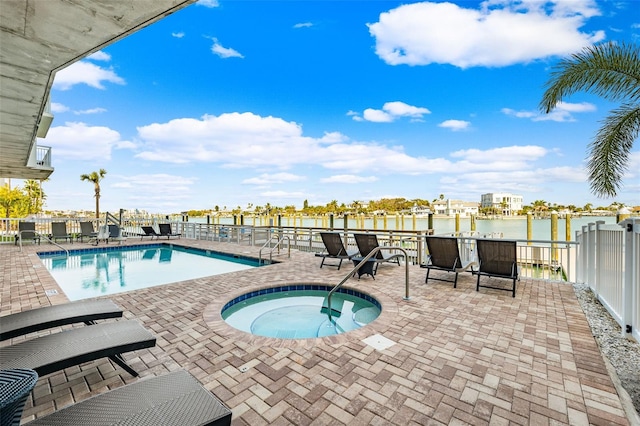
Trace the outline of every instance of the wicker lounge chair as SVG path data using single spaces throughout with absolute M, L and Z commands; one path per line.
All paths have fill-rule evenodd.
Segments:
M 353 234 L 361 257 L 364 258 L 373 250 L 379 246 L 378 240 L 376 234 Z M 400 266 L 400 259 L 404 258 L 404 254 L 396 253 L 391 253 L 387 250 L 379 250 L 372 259 L 376 262 L 375 263 L 373 270 L 374 275 L 377 271 L 378 265 L 385 262 L 396 263 Z
M 73 302 L 33 309 L 0 317 L 0 341 L 35 332 L 55 327 L 82 322 L 88 325 L 95 324 L 95 320 L 123 317 L 123 311 L 113 301 L 106 299 L 98 299 Z
M 172 229 L 170 224 L 166 223 L 167 224 L 158 224 L 159 232 L 160 236 L 165 236 L 169 239 L 171 237 L 179 237 L 182 235 L 179 233 L 173 233 Z
M 94 229 L 93 223 L 88 221 L 81 221 L 80 224 L 81 231 L 79 235 L 77 236 L 77 240 L 79 239 L 81 243 L 85 237 L 89 239 L 89 241 L 96 238 L 98 234 Z
M 25 403 L 28 396 L 37 383 L 38 376 L 35 371 L 28 369 L 8 369 L 6 370 L 0 370 L 0 425 L 5 426 L 16 426 L 20 425 L 21 418 Z
M 93 426 L 109 426 L 117 424 L 167 426 L 225 426 L 231 424 L 232 412 L 209 391 L 204 388 L 196 379 L 184 370 L 181 370 L 164 375 L 142 379 L 133 383 L 95 396 L 28 423 L 31 426 L 53 425 L 82 426 L 89 424 Z
M 420 266 L 427 269 L 425 283 L 428 282 L 431 269 L 434 269 L 449 272 L 453 272 L 455 275 L 453 280 L 431 277 L 432 280 L 450 282 L 454 282 L 454 289 L 457 285 L 458 273 L 474 268 L 478 264 L 473 260 L 462 261 L 460 254 L 458 243 L 458 239 L 454 237 L 432 236 L 426 236 L 426 240 L 427 248 L 429 253 L 426 264 Z
M 322 257 L 322 261 L 320 265 L 320 269 L 324 265 L 327 258 L 340 260 L 338 264 L 325 264 L 328 266 L 335 266 L 339 270 L 343 260 L 349 260 L 358 254 L 357 250 L 346 250 L 341 239 L 340 234 L 329 232 L 321 232 L 320 234 L 326 249 L 326 253 L 316 253 L 315 257 Z
M 510 291 L 512 292 L 512 297 L 515 297 L 516 289 L 516 281 L 519 275 L 517 260 L 517 242 L 512 240 L 477 239 L 477 247 L 479 264 L 478 270 L 473 273 L 478 275 L 476 291 L 479 291 L 480 287 Z M 505 278 L 512 280 L 512 287 L 508 288 L 488 285 L 481 285 L 481 276 Z
M 72 243 L 72 236 L 67 231 L 66 222 L 52 222 L 51 225 L 52 233 L 51 237 L 54 242 L 60 239 L 64 239 Z
M 141 226 L 141 228 L 143 232 L 143 234 L 141 234 L 141 240 L 145 237 L 151 237 L 152 240 L 154 237 L 159 238 L 160 234 L 157 233 L 152 226 Z
M 26 368 L 33 369 L 41 376 L 86 362 L 107 357 L 134 376 L 138 375 L 124 360 L 120 354 L 155 346 L 156 338 L 135 320 L 128 321 L 105 322 L 87 327 L 80 327 L 23 341 L 14 345 L 0 347 L 0 363 L 3 369 L 18 368 Z
M 26 240 L 31 240 L 35 243 L 36 242 L 40 245 L 40 235 L 36 232 L 35 227 L 35 222 L 19 222 L 18 234 L 16 234 L 15 239 L 16 246 L 20 240 L 20 244 Z

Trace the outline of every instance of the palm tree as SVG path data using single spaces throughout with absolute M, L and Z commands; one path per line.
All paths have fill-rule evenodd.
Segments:
M 100 182 L 104 177 L 106 175 L 107 171 L 101 168 L 98 172 L 94 171 L 89 174 L 82 174 L 80 177 L 81 181 L 88 181 L 93 182 L 94 186 L 95 193 L 96 211 L 96 218 L 99 218 L 99 210 L 100 188 Z
M 627 169 L 631 150 L 640 130 L 640 52 L 638 46 L 631 44 L 609 42 L 604 44 L 591 46 L 559 62 L 553 69 L 540 105 L 541 110 L 546 113 L 550 113 L 563 98 L 579 91 L 591 92 L 609 101 L 622 102 L 621 106 L 613 110 L 603 123 L 589 147 L 587 168 L 592 192 L 598 196 L 615 196 L 620 187 L 623 175 Z
M 26 191 L 28 199 L 28 214 L 36 213 L 40 213 L 42 209 L 43 201 L 47 198 L 43 190 L 42 192 L 42 181 L 30 180 L 26 180 L 24 190 Z

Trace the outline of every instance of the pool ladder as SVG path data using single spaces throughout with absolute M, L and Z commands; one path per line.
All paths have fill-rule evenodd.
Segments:
M 273 253 L 277 248 L 280 254 L 280 247 L 284 240 L 287 239 L 288 256 L 290 259 L 291 246 L 290 241 L 290 237 L 287 235 L 285 235 L 279 239 L 275 245 L 275 246 L 270 248 L 269 253 L 269 264 L 272 264 Z M 270 247 L 272 240 L 278 236 L 273 234 L 261 248 L 259 252 L 259 261 L 258 259 L 259 264 L 263 264 L 262 255 L 262 251 L 268 246 Z
M 332 322 L 331 307 L 331 298 L 334 293 L 362 267 L 374 256 L 379 252 L 383 250 L 388 250 L 390 251 L 399 250 L 405 255 L 405 293 L 404 300 L 410 300 L 409 291 L 409 272 L 408 253 L 404 248 L 392 246 L 378 246 L 372 250 L 361 260 L 357 264 L 337 285 L 332 288 L 326 298 L 327 302 L 327 310 L 329 321 Z

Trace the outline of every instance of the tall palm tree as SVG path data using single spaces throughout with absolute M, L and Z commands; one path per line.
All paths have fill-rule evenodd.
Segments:
M 40 213 L 42 209 L 44 200 L 47 198 L 46 195 L 42 189 L 42 180 L 38 181 L 34 180 L 26 180 L 24 183 L 24 189 L 27 195 L 28 199 L 28 214 L 36 213 Z
M 603 123 L 589 147 L 587 168 L 592 192 L 601 197 L 617 195 L 624 173 L 627 169 L 631 150 L 640 130 L 640 53 L 638 45 L 611 42 L 603 44 L 591 46 L 561 61 L 553 67 L 550 78 L 546 84 L 546 90 L 540 103 L 541 110 L 546 113 L 550 113 L 563 98 L 579 91 L 586 91 L 602 97 L 607 100 L 622 103 L 618 108 L 613 110 Z
M 94 171 L 89 174 L 82 174 L 80 177 L 81 181 L 88 181 L 93 182 L 94 185 L 96 209 L 95 208 L 96 218 L 99 218 L 99 210 L 100 188 L 100 182 L 104 177 L 106 175 L 107 171 L 101 168 L 98 172 Z

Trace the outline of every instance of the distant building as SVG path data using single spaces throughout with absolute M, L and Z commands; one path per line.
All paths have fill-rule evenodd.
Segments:
M 446 200 L 442 200 L 434 201 L 431 205 L 433 211 L 435 215 L 454 217 L 457 214 L 464 217 L 465 216 L 477 215 L 479 210 L 479 206 L 477 202 L 468 202 L 460 200 L 454 200 L 448 199 Z
M 523 208 L 523 195 L 516 195 L 509 193 L 488 193 L 486 194 L 482 194 L 481 199 L 481 207 L 484 208 L 492 207 L 496 209 L 496 211 L 501 213 L 502 215 L 509 216 L 517 215 Z

